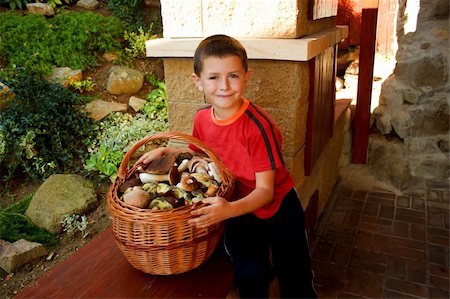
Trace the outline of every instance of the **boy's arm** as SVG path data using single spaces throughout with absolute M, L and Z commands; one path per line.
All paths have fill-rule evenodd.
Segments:
M 230 213 L 231 215 L 227 218 L 235 217 L 252 212 L 258 209 L 271 202 L 273 198 L 275 175 L 275 170 L 268 170 L 270 171 L 258 172 L 255 173 L 256 180 L 256 184 L 255 189 L 246 196 L 238 200 L 230 202 Z
M 165 147 L 161 147 L 152 150 L 142 155 L 135 164 L 141 164 L 139 163 L 147 164 L 151 162 L 153 160 L 162 156 L 169 155 L 176 155 L 183 152 L 188 152 L 192 154 L 193 155 L 198 155 L 198 153 L 186 147 L 186 148 Z
M 271 202 L 273 195 L 275 174 L 275 170 L 268 170 L 270 171 L 258 172 L 255 174 L 256 178 L 256 188 L 246 196 L 240 199 L 230 202 L 223 198 L 219 197 L 212 197 L 204 199 L 203 202 L 211 204 L 202 208 L 192 211 L 191 214 L 197 217 L 188 221 L 189 224 L 199 227 L 205 227 L 221 221 L 255 211 L 257 209 Z

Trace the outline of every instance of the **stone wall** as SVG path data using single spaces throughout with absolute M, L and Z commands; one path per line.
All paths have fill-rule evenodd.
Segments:
M 374 110 L 376 128 L 383 135 L 389 137 L 390 142 L 380 142 L 381 138 L 375 135 L 370 142 L 369 157 L 370 163 L 378 164 L 377 170 L 380 174 L 384 171 L 395 173 L 395 177 L 388 178 L 399 188 L 406 188 L 410 183 L 412 177 L 419 177 L 437 179 L 449 179 L 449 66 L 448 62 L 449 54 L 449 6 L 447 0 L 421 0 L 417 23 L 415 31 L 405 33 L 405 25 L 408 18 L 406 11 L 407 0 L 399 0 L 399 12 L 397 28 L 398 44 L 398 51 L 396 56 L 397 64 L 393 73 L 382 85 L 379 107 Z
M 290 169 L 293 173 L 295 181 L 298 182 L 297 187 L 304 181 L 304 170 L 303 165 L 305 142 L 307 113 L 308 109 L 309 76 L 308 62 L 261 60 L 249 60 L 249 68 L 252 72 L 248 87 L 244 96 L 265 109 L 272 117 L 282 130 L 283 140 L 283 154 Z M 203 100 L 203 94 L 196 89 L 190 77 L 193 70 L 191 58 L 173 58 L 164 60 L 165 76 L 168 96 L 169 124 L 169 130 L 192 133 L 193 119 L 196 111 L 205 104 Z

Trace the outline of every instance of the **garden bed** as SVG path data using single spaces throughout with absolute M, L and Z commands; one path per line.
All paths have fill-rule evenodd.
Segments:
M 80 248 L 92 239 L 97 234 L 105 229 L 110 225 L 111 221 L 106 205 L 106 195 L 111 182 L 107 179 L 94 178 L 94 183 L 96 188 L 99 204 L 97 209 L 87 215 L 88 221 L 88 225 L 85 231 L 76 233 L 72 235 L 63 233 L 59 235 L 59 241 L 57 247 L 49 249 L 49 255 L 19 268 L 13 273 L 9 273 L 3 272 L 0 267 L 0 297 L 4 297 L 8 298 L 13 296 L 30 283 L 40 277 L 47 271 L 65 259 L 75 251 Z M 93 70 L 89 70 L 83 71 L 83 78 L 90 77 L 95 84 L 92 90 L 84 93 L 105 101 L 112 101 L 122 103 L 128 103 L 129 94 L 114 96 L 107 93 L 105 89 L 105 84 L 109 75 L 109 70 L 113 63 L 109 62 L 105 59 L 100 59 L 100 65 Z M 0 208 L 6 207 L 34 192 L 39 188 L 42 182 L 24 179 L 23 176 L 15 177 L 6 184 L 2 182 L 0 186 Z M 162 62 L 160 61 L 145 59 L 134 59 L 129 66 L 143 72 L 151 74 L 160 80 L 164 78 Z M 144 99 L 153 88 L 150 83 L 146 82 L 143 87 L 135 96 Z M 111 14 L 107 7 L 107 1 L 100 1 L 100 7 L 93 12 L 106 16 L 110 16 Z M 155 12 L 156 7 L 145 6 L 145 14 L 149 16 L 153 17 L 159 12 Z M 82 9 L 73 4 L 64 7 L 64 9 L 82 13 Z M 0 7 L 0 13 L 4 13 L 10 11 L 4 7 Z M 0 56 L 0 66 L 6 64 Z

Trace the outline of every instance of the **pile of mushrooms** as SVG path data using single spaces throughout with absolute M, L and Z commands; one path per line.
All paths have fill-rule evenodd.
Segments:
M 127 204 L 139 208 L 157 210 L 173 209 L 181 206 L 190 205 L 200 201 L 204 198 L 214 196 L 217 192 L 221 183 L 221 179 L 216 166 L 209 157 L 201 156 L 193 156 L 188 152 L 175 155 L 166 155 L 152 161 L 148 164 L 140 166 L 134 176 L 127 180 L 119 189 L 122 194 L 120 198 Z

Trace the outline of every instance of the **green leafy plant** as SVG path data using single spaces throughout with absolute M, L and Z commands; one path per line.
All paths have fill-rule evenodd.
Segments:
M 10 87 L 15 94 L 14 99 L 8 105 L 5 111 L 0 113 L 0 134 L 2 141 L 6 146 L 0 158 L 0 168 L 8 171 L 2 172 L 3 180 L 7 181 L 17 174 L 18 169 L 24 171 L 33 179 L 44 178 L 54 173 L 79 170 L 87 157 L 87 148 L 90 144 L 94 128 L 94 124 L 88 113 L 81 110 L 80 106 L 85 103 L 85 99 L 79 95 L 70 91 L 59 84 L 53 84 L 21 71 L 16 76 L 3 83 Z
M 76 92 L 82 93 L 86 91 L 92 91 L 95 84 L 90 77 L 87 77 L 87 78 L 83 80 L 75 81 L 70 82 L 69 87 L 73 90 L 78 91 Z
M 67 214 L 65 215 L 64 215 L 62 220 L 61 223 L 63 230 L 64 231 L 70 234 L 72 234 L 78 231 L 82 232 L 86 229 L 88 225 L 88 221 L 86 216 L 84 215 L 73 214 L 71 215 Z
M 31 222 L 29 218 L 24 215 L 34 194 L 30 194 L 14 204 L 0 211 L 0 239 L 2 239 L 10 242 L 14 242 L 20 239 L 25 239 L 30 241 L 37 242 L 50 246 L 56 245 L 58 241 L 57 236 L 45 230 L 38 227 Z
M 112 13 L 115 16 L 121 19 L 126 21 L 127 23 L 131 23 L 136 20 L 140 13 L 139 9 L 143 3 L 143 0 L 108 0 L 108 8 Z
M 17 66 L 25 68 L 28 72 L 42 76 L 50 75 L 56 66 L 65 66 L 75 69 L 92 69 L 99 64 L 99 53 L 121 49 L 121 45 L 118 39 L 123 35 L 125 25 L 116 17 L 107 17 L 89 12 L 76 13 L 70 12 L 63 12 L 56 15 L 52 18 L 46 18 L 42 15 L 32 14 L 27 14 L 23 16 L 13 12 L 0 13 L 0 54 L 5 60 L 9 68 Z
M 145 41 L 153 39 L 157 36 L 151 32 L 152 28 L 150 28 L 146 33 L 142 27 L 138 27 L 138 32 L 124 32 L 124 39 L 128 42 L 128 46 L 125 49 L 126 53 L 133 58 L 146 58 L 146 48 Z
M 162 27 L 160 17 L 160 11 L 156 9 L 153 13 L 142 9 L 145 4 L 143 0 L 108 0 L 108 8 L 112 13 L 112 15 L 126 22 L 128 26 L 128 30 L 137 33 L 139 28 L 143 28 L 145 32 L 151 30 L 154 34 L 158 34 L 162 33 Z
M 155 77 L 151 75 L 146 75 L 146 80 L 150 83 L 155 87 L 146 97 L 147 102 L 143 109 L 143 113 L 145 113 L 149 118 L 153 119 L 157 119 L 161 121 L 168 122 L 167 103 L 167 93 L 166 86 L 164 82 L 160 81 Z
M 167 130 L 167 122 L 156 119 L 153 120 L 142 114 L 133 115 L 117 112 L 112 114 L 99 124 L 96 138 L 89 149 L 90 157 L 84 167 L 89 171 L 98 171 L 99 175 L 104 178 L 110 178 L 110 180 L 114 180 L 119 166 L 125 153 L 130 149 L 135 142 L 148 135 Z
M 136 141 L 148 135 L 167 130 L 168 126 L 167 99 L 166 88 L 165 83 L 160 81 L 155 77 L 150 75 L 146 75 L 146 79 L 155 87 L 146 98 L 148 101 L 142 110 L 143 113 L 133 116 L 129 114 L 116 112 L 108 117 L 99 124 L 95 140 L 89 149 L 90 157 L 84 167 L 89 171 L 98 171 L 101 177 L 114 180 L 116 174 L 124 155 Z M 141 152 L 137 150 L 137 155 Z
M 124 155 L 123 151 L 116 150 L 112 150 L 105 147 L 104 144 L 101 144 L 96 153 L 91 155 L 87 161 L 85 165 L 86 170 L 93 171 L 97 170 L 102 178 L 108 178 L 115 178 L 114 177 L 118 170 L 118 165 L 120 165 Z
M 29 3 L 32 1 L 24 0 L 0 0 L 0 6 L 7 5 L 8 5 L 10 9 L 14 10 L 18 8 L 21 9 L 23 9 L 27 6 L 25 5 Z
M 60 1 L 62 0 L 48 0 L 43 2 L 49 3 L 54 9 L 57 5 L 58 6 L 66 4 L 70 4 L 74 1 L 70 0 L 66 0 Z M 63 1 L 65 2 L 63 4 Z

